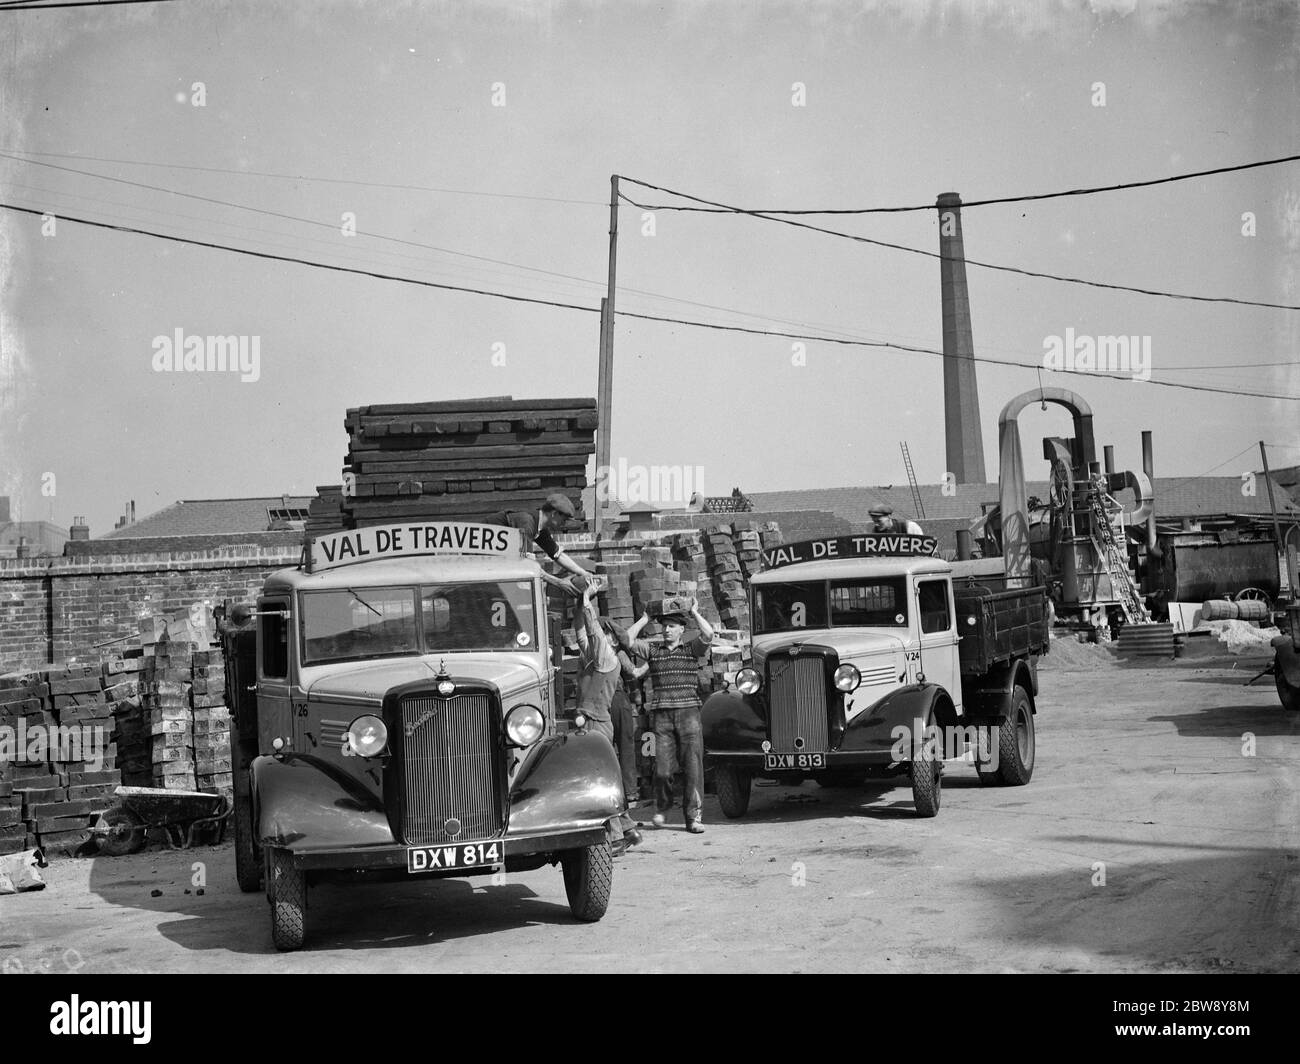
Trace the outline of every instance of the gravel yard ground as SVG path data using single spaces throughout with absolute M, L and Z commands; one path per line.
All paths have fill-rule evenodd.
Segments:
M 186 852 L 151 850 L 126 858 L 62 859 L 50 864 L 46 891 L 0 898 L 0 963 L 6 971 L 160 972 L 483 971 L 1279 972 L 1300 970 L 1300 717 L 1283 712 L 1270 682 L 1242 685 L 1264 663 L 1205 656 L 1145 667 L 1115 662 L 1105 648 L 1060 643 L 1041 668 L 1037 763 L 1032 783 L 1022 788 L 982 788 L 968 763 L 946 765 L 943 807 L 936 819 L 916 819 L 908 786 L 837 789 L 757 786 L 746 819 L 725 821 L 711 797 L 703 836 L 687 835 L 678 819 L 616 863 L 613 901 L 603 922 L 584 926 L 570 917 L 558 868 L 488 879 L 318 886 L 311 892 L 307 948 L 287 956 L 273 950 L 264 896 L 237 891 L 231 845 Z

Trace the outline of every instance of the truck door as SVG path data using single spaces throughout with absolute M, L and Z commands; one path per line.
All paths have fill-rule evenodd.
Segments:
M 956 707 L 961 708 L 961 690 L 954 608 L 950 581 L 946 576 L 917 580 L 916 592 L 919 638 L 922 655 L 922 666 L 927 679 L 942 686 L 951 696 Z
M 258 599 L 257 634 L 257 653 L 259 750 L 270 751 L 273 738 L 294 736 L 294 723 L 290 708 L 290 665 L 293 628 L 288 597 Z

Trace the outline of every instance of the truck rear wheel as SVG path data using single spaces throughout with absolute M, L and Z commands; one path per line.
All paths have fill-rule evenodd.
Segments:
M 736 819 L 744 816 L 748 808 L 751 792 L 752 774 L 741 769 L 727 765 L 719 765 L 715 771 L 715 781 L 716 791 L 723 814 L 730 819 Z
M 942 762 L 937 758 L 912 761 L 910 766 L 913 795 L 917 816 L 927 818 L 936 816 L 940 808 L 941 796 Z
M 1027 784 L 1031 779 L 1035 761 L 1036 745 L 1032 707 L 1029 696 L 1023 687 L 1017 686 L 1013 691 L 1008 718 L 999 728 L 999 763 L 996 773 L 997 782 L 1004 786 L 1017 786 Z
M 561 857 L 561 862 L 566 892 L 573 916 L 581 921 L 592 922 L 600 920 L 606 913 L 612 888 L 613 868 L 613 854 L 607 841 L 598 844 L 564 852 Z
M 234 800 L 233 820 L 234 824 L 235 872 L 239 889 L 245 893 L 256 893 L 262 886 L 263 864 L 257 848 L 252 821 L 251 798 L 248 794 L 241 794 L 237 784 Z
M 290 856 L 284 850 L 270 850 L 267 859 L 267 886 L 270 903 L 273 941 L 277 951 L 292 951 L 301 948 L 305 939 L 307 892 L 305 872 L 293 866 Z

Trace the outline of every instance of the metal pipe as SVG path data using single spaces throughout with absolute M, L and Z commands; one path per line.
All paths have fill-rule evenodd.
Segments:
M 1158 557 L 1159 553 L 1156 532 L 1156 514 L 1154 506 L 1154 498 L 1156 494 L 1155 481 L 1153 470 L 1152 443 L 1152 430 L 1142 430 L 1141 435 L 1142 461 L 1143 471 L 1151 483 L 1152 489 L 1151 509 L 1147 521 L 1147 546 L 1148 552 Z
M 1113 445 L 1105 445 L 1103 450 L 1104 456 L 1104 470 L 1108 477 L 1115 473 L 1115 458 Z
M 958 529 L 956 533 L 957 551 L 958 559 L 963 561 L 972 559 L 973 554 L 973 538 L 971 532 L 967 529 Z
M 1275 501 L 1273 486 L 1271 480 L 1266 450 L 1264 441 L 1260 441 L 1259 446 L 1262 460 L 1263 470 L 1270 506 L 1270 510 L 1278 553 L 1282 552 L 1284 548 Z M 1291 574 L 1287 573 L 1290 580 Z

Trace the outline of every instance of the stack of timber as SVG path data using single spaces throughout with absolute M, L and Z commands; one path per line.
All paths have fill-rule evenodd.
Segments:
M 426 520 L 476 520 L 504 510 L 536 510 L 550 493 L 559 492 L 571 497 L 581 519 L 581 496 L 588 457 L 595 453 L 594 433 L 599 422 L 594 398 L 519 400 L 498 398 L 421 403 L 372 405 L 349 410 L 345 422 L 350 438 L 347 464 L 352 473 L 353 494 L 341 496 L 341 507 L 348 527 Z

